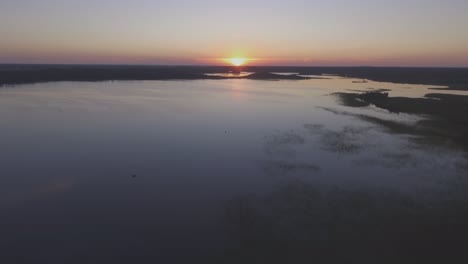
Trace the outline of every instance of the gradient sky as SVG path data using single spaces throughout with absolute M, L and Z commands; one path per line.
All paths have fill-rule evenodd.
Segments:
M 213 0 L 132 0 L 0 0 L 0 63 L 110 63 L 145 64 L 222 64 L 219 58 L 239 56 L 257 59 L 250 64 L 267 65 L 362 65 L 385 66 L 468 66 L 468 0 L 395 0 L 391 1 L 369 0 L 239 0 L 235 1 Z

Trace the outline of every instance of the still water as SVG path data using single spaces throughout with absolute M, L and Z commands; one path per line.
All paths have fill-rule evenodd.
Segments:
M 395 230 L 414 231 L 411 242 L 427 241 L 425 234 L 432 232 L 437 239 L 447 234 L 438 232 L 438 222 L 420 231 L 418 220 L 434 220 L 452 210 L 440 201 L 455 201 L 466 205 L 465 192 L 460 190 L 467 172 L 465 154 L 459 150 L 414 140 L 416 136 L 398 133 L 357 117 L 364 115 L 411 125 L 424 117 L 404 114 L 394 115 L 376 107 L 352 108 L 340 105 L 333 93 L 368 89 L 391 89 L 390 96 L 422 97 L 432 86 L 379 83 L 353 83 L 353 79 L 330 77 L 300 81 L 207 80 L 185 81 L 138 81 L 85 83 L 64 82 L 14 86 L 0 89 L 0 263 L 158 263 L 193 263 L 199 261 L 219 263 L 271 263 L 277 260 L 310 263 L 311 259 L 338 250 L 345 261 L 347 256 L 368 256 L 394 250 L 396 255 L 405 236 L 391 236 Z

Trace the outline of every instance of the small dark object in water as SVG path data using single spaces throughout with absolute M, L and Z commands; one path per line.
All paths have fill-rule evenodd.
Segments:
M 134 174 L 130 177 L 135 178 L 138 176 L 135 174 Z

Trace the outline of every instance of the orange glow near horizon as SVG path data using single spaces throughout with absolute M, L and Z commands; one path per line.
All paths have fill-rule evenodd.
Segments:
M 352 0 L 308 1 L 302 0 L 280 1 L 238 1 L 230 5 L 220 4 L 215 0 L 195 1 L 115 1 L 111 6 L 105 1 L 82 0 L 42 1 L 26 1 L 0 0 L 0 64 L 93 64 L 154 65 L 206 65 L 232 67 L 275 66 L 375 66 L 398 67 L 468 67 L 468 30 L 459 30 L 464 24 L 468 25 L 467 0 L 438 1 L 434 0 L 424 1 L 424 8 L 419 4 L 409 4 L 402 0 L 392 1 Z M 365 17 L 355 16 L 364 12 Z
M 248 63 L 249 59 L 240 57 L 236 57 L 232 58 L 228 58 L 224 60 L 232 65 L 237 67 L 245 65 Z

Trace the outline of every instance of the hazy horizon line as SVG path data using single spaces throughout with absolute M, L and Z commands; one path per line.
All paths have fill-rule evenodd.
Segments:
M 222 67 L 233 68 L 237 66 L 227 65 L 201 64 L 135 64 L 131 63 L 127 64 L 123 63 L 1 63 L 0 61 L 0 66 L 13 65 L 18 65 L 51 66 L 137 66 L 160 67 Z M 463 69 L 468 69 L 468 65 L 466 66 L 401 66 L 369 65 L 245 65 L 239 67 L 242 68 L 280 67 L 303 68 L 432 68 Z

